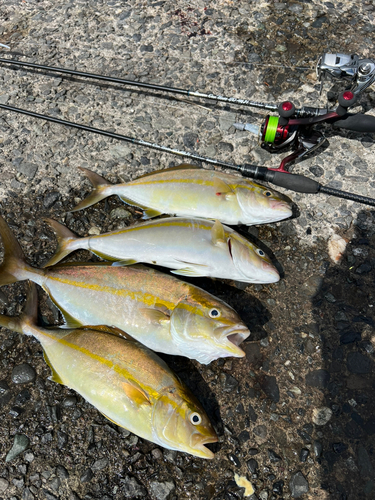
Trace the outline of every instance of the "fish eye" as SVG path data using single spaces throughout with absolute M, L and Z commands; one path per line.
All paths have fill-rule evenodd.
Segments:
M 199 413 L 195 412 L 188 417 L 193 425 L 199 425 L 202 421 L 202 419 Z
M 273 196 L 272 195 L 271 191 L 267 190 L 262 192 L 264 193 L 263 194 L 267 197 Z
M 256 253 L 260 256 L 262 257 L 265 256 L 265 252 L 262 250 L 258 248 L 257 250 L 256 248 Z
M 215 308 L 212 308 L 209 312 L 209 316 L 212 318 L 216 318 L 220 317 L 221 314 L 219 310 Z

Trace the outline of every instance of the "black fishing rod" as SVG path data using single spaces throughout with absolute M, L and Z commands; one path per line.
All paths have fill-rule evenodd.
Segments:
M 65 74 L 92 79 L 100 80 L 113 83 L 144 88 L 193 97 L 203 98 L 228 103 L 248 106 L 276 112 L 277 110 L 277 105 L 258 102 L 245 99 L 221 96 L 203 93 L 192 90 L 188 90 L 160 85 L 141 82 L 119 78 L 78 71 L 70 69 L 55 67 L 8 59 L 0 58 L 0 63 L 24 67 Z
M 346 192 L 325 186 L 314 180 L 298 174 L 294 174 L 274 170 L 264 167 L 248 165 L 238 165 L 207 157 L 194 153 L 167 147 L 146 141 L 76 123 L 64 120 L 22 109 L 6 105 L 0 103 L 0 108 L 8 111 L 20 113 L 25 115 L 93 133 L 99 134 L 104 136 L 169 153 L 228 168 L 236 170 L 246 177 L 267 182 L 296 192 L 312 194 L 322 193 L 372 206 L 375 206 L 375 199 L 369 198 L 364 196 Z

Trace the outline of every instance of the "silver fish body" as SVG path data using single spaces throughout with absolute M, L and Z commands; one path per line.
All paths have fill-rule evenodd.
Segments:
M 238 345 L 251 334 L 237 314 L 229 305 L 205 291 L 193 285 L 183 282 L 172 276 L 141 266 L 118 267 L 105 264 L 71 264 L 55 266 L 45 269 L 37 269 L 30 266 L 25 262 L 22 250 L 4 220 L 0 216 L 0 232 L 5 250 L 3 263 L 0 267 L 0 285 L 28 279 L 40 285 L 50 296 L 65 318 L 66 326 L 77 327 L 84 325 L 113 325 L 125 331 L 144 344 L 155 351 L 185 356 L 206 364 L 217 358 L 230 356 L 241 357 L 245 354 Z
M 271 283 L 279 281 L 279 274 L 263 250 L 258 248 L 231 228 L 222 225 L 219 221 L 214 222 L 207 220 L 175 217 L 145 222 L 105 234 L 78 238 L 65 227 L 53 220 L 47 220 L 57 234 L 59 245 L 58 250 L 46 266 L 52 265 L 58 262 L 69 253 L 77 249 L 86 249 L 107 260 L 119 261 L 124 264 L 132 264 L 138 262 L 153 264 L 177 270 L 173 274 L 192 276 L 206 276 L 252 283 Z
M 144 210 L 144 218 L 153 217 L 162 213 L 187 217 L 196 217 L 219 220 L 224 223 L 232 225 L 241 224 L 249 225 L 279 221 L 292 216 L 291 204 L 281 193 L 238 176 L 218 171 L 202 169 L 189 165 L 182 165 L 178 168 L 166 169 L 134 180 L 124 184 L 110 184 L 98 175 L 86 169 L 82 169 L 94 185 L 94 190 L 92 194 L 76 206 L 74 210 L 78 210 L 89 206 L 110 195 L 117 195 L 125 202 L 139 207 Z

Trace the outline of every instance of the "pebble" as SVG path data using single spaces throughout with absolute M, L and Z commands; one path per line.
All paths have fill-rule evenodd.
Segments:
M 260 383 L 261 388 L 268 398 L 272 401 L 276 403 L 278 403 L 280 399 L 280 394 L 278 385 L 276 381 L 276 377 L 274 376 L 270 376 L 264 375 L 261 380 Z
M 31 382 L 35 381 L 36 377 L 36 373 L 34 369 L 29 365 L 25 363 L 22 364 L 17 366 L 13 368 L 11 376 L 12 380 L 15 384 L 22 384 Z
M 331 418 L 333 413 L 331 409 L 327 407 L 322 407 L 320 408 L 314 408 L 312 414 L 312 418 L 313 422 L 317 425 L 322 426 L 328 423 L 328 422 Z
M 127 219 L 131 217 L 133 217 L 132 216 L 131 212 L 124 208 L 120 207 L 111 210 L 110 214 L 110 218 L 113 219 Z
M 309 486 L 307 481 L 303 475 L 300 471 L 297 472 L 293 474 L 292 473 L 291 479 L 289 483 L 289 487 L 291 494 L 292 498 L 299 498 L 303 495 L 309 491 Z
M 9 486 L 9 482 L 5 479 L 0 477 L 0 493 L 4 493 L 8 487 Z
M 365 355 L 359 352 L 350 352 L 347 357 L 347 366 L 348 370 L 352 373 L 360 374 L 364 374 L 371 373 L 373 366 L 372 360 Z
M 81 474 L 80 479 L 81 483 L 89 482 L 95 476 L 90 468 L 88 468 Z
M 278 495 L 283 495 L 284 480 L 280 480 L 273 483 L 273 486 L 272 491 Z
M 302 448 L 300 452 L 300 453 L 299 457 L 301 462 L 305 463 L 309 454 L 309 450 L 305 448 Z
M 98 471 L 102 470 L 108 466 L 109 462 L 107 458 L 101 458 L 103 459 L 96 460 L 92 466 L 93 467 L 91 467 L 93 471 Z
M 266 439 L 267 435 L 267 427 L 264 425 L 259 425 L 253 428 L 253 432 L 254 434 L 262 439 Z
M 272 449 L 268 449 L 268 456 L 271 463 L 276 463 L 282 460 L 282 458 L 278 455 Z
M 330 380 L 330 373 L 326 370 L 322 369 L 318 369 L 310 372 L 306 374 L 305 380 L 307 385 L 321 389 L 326 388 Z
M 256 472 L 259 467 L 258 462 L 254 459 L 249 459 L 246 464 L 247 464 L 248 469 L 252 474 L 256 473 Z
M 5 462 L 9 462 L 15 458 L 20 454 L 27 449 L 30 443 L 29 439 L 26 435 L 22 434 L 16 434 L 14 438 L 13 446 L 6 456 Z
M 121 481 L 121 491 L 125 498 L 133 499 L 138 498 L 145 498 L 147 494 L 147 490 L 142 485 L 138 483 L 134 477 L 129 476 L 125 476 Z
M 152 494 L 155 499 L 156 500 L 166 500 L 169 495 L 175 488 L 175 487 L 174 483 L 169 481 L 167 482 L 163 482 L 151 481 L 150 484 L 150 489 Z

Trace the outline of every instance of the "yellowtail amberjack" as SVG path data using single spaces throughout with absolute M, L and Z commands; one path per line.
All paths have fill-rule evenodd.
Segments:
M 241 357 L 246 355 L 238 345 L 249 336 L 250 332 L 233 309 L 224 302 L 201 289 L 171 276 L 143 266 L 112 266 L 108 264 L 82 263 L 65 264 L 37 270 L 26 263 L 22 250 L 3 218 L 0 216 L 0 233 L 4 246 L 4 260 L 0 268 L 0 285 L 28 279 L 42 286 L 62 313 L 67 327 L 78 327 L 84 325 L 111 325 L 122 329 L 153 350 L 170 354 L 182 355 L 206 364 L 217 358 L 230 356 Z
M 125 265 L 143 262 L 175 269 L 174 274 L 192 276 L 207 276 L 253 283 L 271 283 L 279 281 L 279 274 L 263 250 L 258 248 L 232 229 L 223 225 L 218 221 L 214 222 L 203 219 L 189 219 L 176 217 L 150 221 L 101 235 L 78 238 L 64 226 L 50 219 L 47 220 L 57 234 L 59 246 L 57 252 L 46 266 L 55 264 L 75 249 L 86 249 L 107 260 L 119 261 Z
M 162 213 L 187 217 L 199 217 L 211 219 L 217 219 L 226 224 L 244 224 L 249 225 L 273 222 L 285 219 L 292 215 L 291 203 L 285 196 L 269 188 L 235 175 L 213 170 L 208 170 L 190 165 L 183 165 L 149 174 L 124 184 L 111 184 L 100 176 L 86 169 L 81 168 L 95 187 L 93 193 L 77 205 L 73 211 L 90 206 L 111 195 L 117 195 L 126 203 L 142 208 L 144 212 L 144 218 L 151 218 Z
M 65 330 L 57 328 L 43 328 L 36 326 L 37 304 L 36 286 L 32 284 L 24 313 L 19 319 L 0 315 L 0 325 L 16 332 L 34 336 L 42 344 L 45 359 L 52 371 L 52 380 L 75 390 L 110 420 L 143 438 L 169 449 L 183 451 L 202 458 L 213 458 L 213 454 L 204 444 L 217 442 L 217 436 L 204 410 L 190 391 L 156 354 L 120 330 L 108 327 L 89 327 L 72 330 Z

